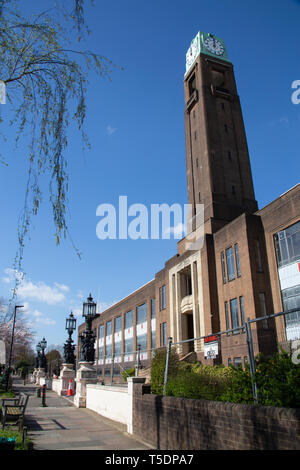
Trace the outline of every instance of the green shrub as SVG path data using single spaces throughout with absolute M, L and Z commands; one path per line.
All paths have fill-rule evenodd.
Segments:
M 300 366 L 293 363 L 289 354 L 283 352 L 277 354 L 270 358 L 266 358 L 261 355 L 257 357 L 255 361 L 257 390 L 258 394 L 258 403 L 262 405 L 284 407 L 299 408 L 300 404 Z M 249 370 L 249 365 L 244 370 L 240 369 L 237 370 L 233 369 L 232 383 L 221 397 L 221 401 L 227 401 L 235 403 L 253 403 L 252 387 L 251 376 Z
M 214 400 L 219 400 L 222 395 L 231 383 L 232 377 L 232 372 L 231 368 L 220 366 L 204 366 L 200 364 L 190 364 L 190 368 L 180 362 L 178 375 L 169 378 L 167 385 L 166 390 L 167 395 L 188 398 Z
M 164 377 L 165 373 L 166 353 L 166 348 L 155 350 L 154 356 L 151 363 L 151 378 L 150 382 L 151 386 L 151 392 L 155 394 L 161 395 L 163 392 Z M 168 371 L 168 380 L 178 373 L 179 367 L 179 359 L 178 355 L 174 349 L 171 349 L 169 358 Z

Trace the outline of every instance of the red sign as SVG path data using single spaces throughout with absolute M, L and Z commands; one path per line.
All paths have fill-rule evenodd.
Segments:
M 204 343 L 206 343 L 218 341 L 218 336 L 216 335 L 212 335 L 204 338 Z

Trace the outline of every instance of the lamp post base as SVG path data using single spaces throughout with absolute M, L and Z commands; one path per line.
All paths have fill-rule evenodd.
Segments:
M 79 362 L 79 368 L 77 372 L 75 382 L 76 380 L 76 394 L 74 398 L 74 405 L 79 408 L 83 408 L 86 407 L 86 384 L 96 384 L 98 381 L 97 377 L 97 373 L 93 363 L 89 362 Z

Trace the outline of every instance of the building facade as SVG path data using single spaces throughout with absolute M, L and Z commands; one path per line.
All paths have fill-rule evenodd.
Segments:
M 213 35 L 199 32 L 188 50 L 186 60 L 186 73 L 184 78 L 186 157 L 188 201 L 192 208 L 191 230 L 197 239 L 197 208 L 200 203 L 204 209 L 202 224 L 203 239 L 199 249 L 191 249 L 190 239 L 184 238 L 178 244 L 178 251 L 175 256 L 165 262 L 164 268 L 148 283 L 102 313 L 94 320 L 93 325 L 96 335 L 96 363 L 99 380 L 110 380 L 121 375 L 122 371 L 136 366 L 137 350 L 142 365 L 149 365 L 154 349 L 166 346 L 168 336 L 176 343 L 180 357 L 193 352 L 201 362 L 219 362 L 238 365 L 248 361 L 248 351 L 244 334 L 222 334 L 217 357 L 211 360 L 205 353 L 205 337 L 242 326 L 247 318 L 253 319 L 299 307 L 299 312 L 254 323 L 252 330 L 255 355 L 259 353 L 272 354 L 278 342 L 285 346 L 292 340 L 300 337 L 300 183 L 259 211 L 255 197 L 250 162 L 242 113 L 235 80 L 233 66 L 229 60 L 223 41 Z M 79 331 L 84 330 L 84 324 L 79 327 Z

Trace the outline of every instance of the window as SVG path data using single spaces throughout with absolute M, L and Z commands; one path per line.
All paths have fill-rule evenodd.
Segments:
M 110 345 L 106 345 L 106 358 L 111 358 L 112 356 L 112 344 L 108 344 Z
M 299 328 L 300 320 L 300 285 L 299 285 L 283 290 L 282 293 L 283 308 L 285 312 L 286 311 L 294 309 L 299 308 L 299 312 L 295 312 L 285 315 L 286 327 L 290 328 L 294 326 Z
M 99 328 L 99 338 L 104 338 L 104 325 L 101 325 Z
M 234 256 L 232 247 L 231 247 L 226 250 L 227 269 L 228 277 L 229 282 L 230 281 L 234 279 L 235 279 L 235 273 L 234 260 Z
M 196 159 L 196 166 L 198 169 L 199 166 L 199 162 L 197 157 Z
M 112 333 L 112 321 L 110 321 L 106 323 L 106 336 L 110 336 Z
M 239 318 L 238 305 L 237 298 L 235 298 L 230 300 L 231 321 L 232 325 L 232 329 L 239 327 Z M 238 330 L 233 333 L 239 333 L 239 330 Z
M 125 339 L 124 346 L 124 350 L 125 354 L 128 354 L 133 352 L 133 338 L 127 338 L 129 339 Z
M 278 266 L 280 267 L 293 262 L 300 260 L 300 222 L 297 223 L 279 232 L 274 236 L 275 248 Z
M 260 244 L 259 240 L 255 240 L 255 250 L 256 262 L 257 270 L 260 272 L 264 271 L 263 270 L 262 258 Z
M 231 160 L 232 160 L 231 151 L 228 151 L 228 159 Z
M 194 135 L 194 140 L 197 140 L 197 133 L 195 130 Z
M 226 282 L 226 274 L 225 257 L 224 252 L 221 252 L 221 262 L 222 272 L 223 284 L 227 283 Z
M 236 193 L 235 187 L 236 186 L 232 185 L 232 194 L 235 195 Z
M 155 319 L 156 317 L 156 299 L 151 299 L 151 319 Z
M 190 98 L 191 96 L 196 89 L 196 81 L 195 74 L 193 74 L 188 83 L 189 93 Z
M 243 296 L 240 296 L 239 298 L 240 306 L 241 322 L 242 326 L 243 325 L 245 324 L 245 320 L 244 305 L 244 301 Z
M 165 321 L 164 323 L 160 324 L 160 346 L 166 346 L 167 342 L 167 325 Z
M 133 325 L 133 311 L 130 311 L 125 314 L 125 329 L 128 329 L 132 327 Z
M 235 357 L 233 363 L 234 361 L 234 366 L 235 368 L 239 368 L 242 367 L 242 358 L 240 357 Z
M 146 303 L 138 307 L 137 310 L 137 324 L 145 323 L 147 320 L 147 307 Z
M 228 358 L 228 366 L 231 366 L 232 365 L 232 361 L 231 358 Z
M 156 347 L 156 332 L 155 330 L 151 332 L 151 349 L 155 349 Z
M 198 199 L 200 203 L 201 201 L 201 193 L 199 192 L 198 195 Z
M 159 307 L 160 311 L 166 308 L 166 287 L 164 284 L 163 286 L 159 288 Z
M 122 317 L 120 316 L 116 318 L 115 319 L 115 331 L 114 329 L 115 333 L 116 333 L 120 332 L 122 329 Z
M 103 346 L 102 346 L 98 348 L 98 360 L 102 360 L 104 357 L 104 350 Z
M 229 311 L 228 308 L 228 303 L 229 302 L 225 301 L 225 312 L 226 326 L 226 330 L 232 329 L 230 327 Z
M 228 130 L 228 127 L 226 123 L 224 126 L 225 133 L 226 132 L 227 134 Z
M 117 356 L 121 356 L 122 350 L 122 343 L 123 342 L 119 341 L 114 344 L 114 355 Z
M 147 349 L 147 334 L 144 334 L 144 335 L 137 337 L 137 346 L 140 345 L 141 351 L 146 351 Z
M 234 245 L 235 249 L 236 267 L 237 271 L 237 277 L 240 277 L 241 274 L 240 269 L 240 263 L 239 252 L 239 248 L 238 244 L 236 244 Z

